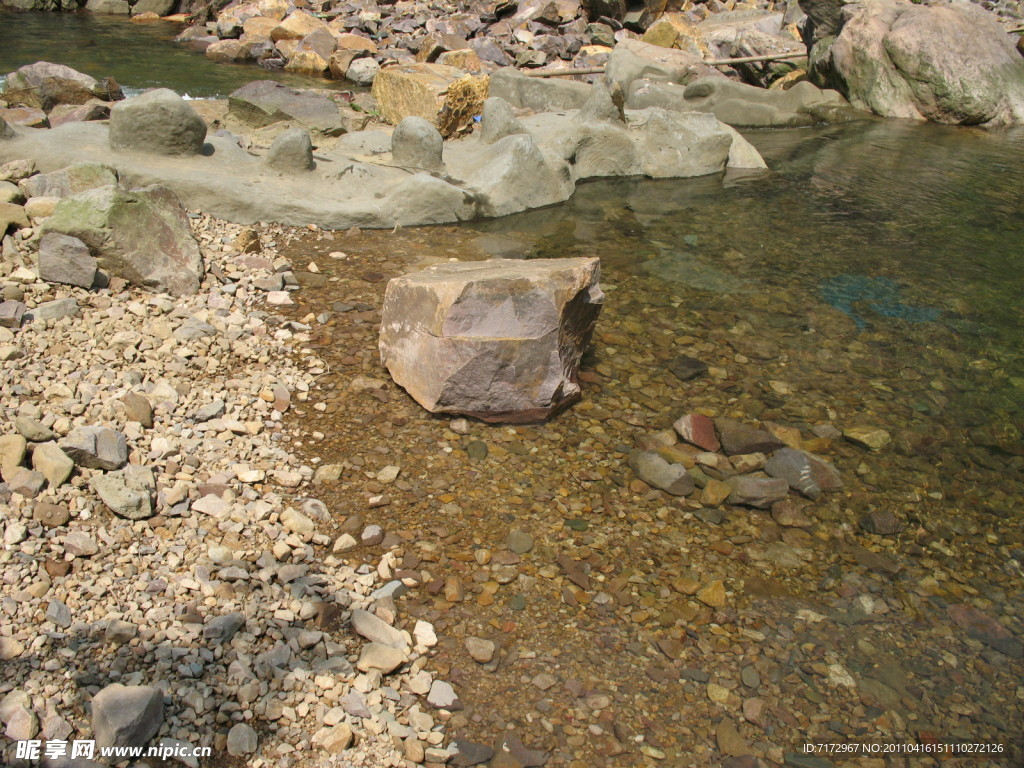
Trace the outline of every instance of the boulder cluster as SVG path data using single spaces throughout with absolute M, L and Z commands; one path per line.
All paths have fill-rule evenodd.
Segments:
M 775 9 L 775 3 L 762 0 L 742 4 L 711 2 L 685 5 L 687 9 L 665 14 L 665 3 L 648 2 L 636 8 L 620 2 L 581 2 L 577 0 L 488 0 L 453 4 L 410 2 L 383 3 L 373 6 L 351 2 L 299 7 L 282 0 L 231 3 L 211 21 L 189 27 L 177 39 L 203 49 L 208 57 L 221 61 L 250 62 L 300 73 L 346 79 L 361 85 L 368 85 L 382 66 L 435 62 L 473 73 L 488 72 L 501 67 L 537 68 L 590 67 L 603 66 L 616 43 L 636 38 L 710 58 L 799 52 L 803 49 L 792 22 L 801 16 L 799 9 Z M 764 67 L 745 70 L 763 77 Z M 776 75 L 792 68 L 784 66 Z

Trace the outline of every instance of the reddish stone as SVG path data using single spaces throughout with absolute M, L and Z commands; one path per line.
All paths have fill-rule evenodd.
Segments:
M 720 444 L 716 435 L 713 421 L 705 415 L 693 413 L 685 415 L 676 421 L 673 426 L 681 439 L 705 450 L 713 452 L 720 448 Z

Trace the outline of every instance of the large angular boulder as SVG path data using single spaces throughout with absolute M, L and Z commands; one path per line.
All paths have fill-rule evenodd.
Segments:
M 107 274 L 121 277 L 141 287 L 174 295 L 185 295 L 197 292 L 203 273 L 203 264 L 199 246 L 192 234 L 186 213 L 172 193 L 161 186 L 128 191 L 112 185 L 94 189 L 66 198 L 59 203 L 43 226 L 44 232 L 55 232 L 79 239 L 86 244 L 101 270 Z
M 126 686 L 115 683 L 104 688 L 91 700 L 93 735 L 100 747 L 142 747 L 155 736 L 163 722 L 163 695 L 160 689 L 147 686 Z
M 581 108 L 590 96 L 591 86 L 585 83 L 549 78 L 529 77 L 521 74 L 513 68 L 506 68 L 496 72 L 491 76 L 489 96 L 502 99 L 514 108 L 527 109 L 537 112 L 555 111 Z
M 624 93 L 628 93 L 630 86 L 635 80 L 644 79 L 676 83 L 688 83 L 699 77 L 724 77 L 722 73 L 704 63 L 701 57 L 685 50 L 669 49 L 632 39 L 624 39 L 615 47 L 607 63 L 605 74 L 608 81 L 617 83 Z
M 345 132 L 338 106 L 328 98 L 312 92 L 293 89 L 273 81 L 254 81 L 241 87 L 229 95 L 229 112 L 232 116 L 253 127 L 263 127 L 279 121 L 293 120 L 326 135 L 337 135 Z
M 951 124 L 995 126 L 1024 124 L 1024 61 L 1015 49 L 1009 37 L 991 15 L 974 4 L 919 5 L 906 0 L 877 0 L 844 8 L 844 22 L 835 37 L 818 40 L 811 52 L 813 74 L 821 81 L 835 83 L 855 107 L 889 117 L 916 119 Z
M 21 67 L 7 76 L 2 97 L 10 104 L 42 109 L 47 112 L 59 104 L 83 104 L 95 98 L 111 101 L 123 99 L 123 94 L 118 84 L 109 78 L 101 81 L 64 65 L 41 61 Z
M 599 285 L 600 264 L 597 257 L 525 261 L 500 259 L 478 262 L 443 264 L 391 280 L 385 294 L 380 335 L 381 359 L 397 383 L 430 412 L 467 414 L 489 422 L 521 423 L 545 419 L 580 396 L 577 374 L 580 359 L 590 341 L 604 297 Z
M 178 155 L 191 156 L 202 152 L 207 130 L 206 124 L 191 105 L 169 89 L 162 88 L 152 90 L 118 103 L 111 111 L 109 127 L 110 145 L 112 149 L 136 151 L 165 155 Z
M 79 239 L 54 232 L 48 232 L 40 239 L 38 255 L 38 269 L 41 280 L 78 286 L 87 289 L 91 287 L 95 281 L 97 269 L 96 261 L 91 255 L 87 246 Z

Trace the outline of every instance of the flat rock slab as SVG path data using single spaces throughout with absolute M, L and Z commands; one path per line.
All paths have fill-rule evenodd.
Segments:
M 257 81 L 246 84 L 228 96 L 230 114 L 245 123 L 254 127 L 262 127 L 284 120 L 295 120 L 310 128 L 329 135 L 343 134 L 344 130 L 338 106 L 325 96 L 290 88 L 274 81 Z
M 600 270 L 598 258 L 528 260 L 497 260 L 439 265 L 391 280 L 385 292 L 380 337 L 381 358 L 396 382 L 429 411 L 470 415 L 487 421 L 520 423 L 543 420 L 580 397 L 577 373 L 580 358 L 590 341 L 604 297 L 598 285 Z

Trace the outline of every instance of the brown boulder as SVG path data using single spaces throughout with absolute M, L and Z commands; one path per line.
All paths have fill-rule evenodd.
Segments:
M 108 78 L 102 81 L 63 65 L 40 61 L 30 65 L 25 65 L 9 75 L 4 86 L 3 97 L 10 105 L 32 107 L 48 111 L 58 104 L 84 104 L 95 97 L 110 101 L 124 98 L 120 88 L 114 81 Z
M 435 413 L 461 413 L 488 421 L 520 423 L 544 419 L 579 398 L 578 363 L 590 341 L 604 297 L 598 284 L 600 269 L 598 258 L 565 259 L 511 260 L 441 264 L 391 280 L 385 292 L 380 335 L 381 359 L 395 381 L 426 409 Z

